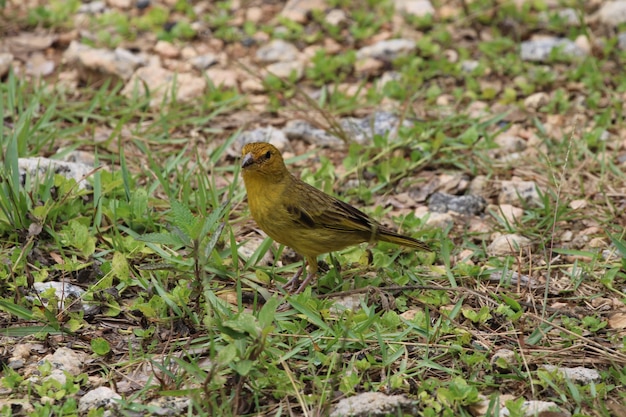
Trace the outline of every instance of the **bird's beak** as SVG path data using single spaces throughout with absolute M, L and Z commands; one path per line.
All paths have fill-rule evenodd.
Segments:
M 243 156 L 241 163 L 241 167 L 244 168 L 245 168 L 253 164 L 254 160 L 252 153 L 247 153 L 247 154 Z

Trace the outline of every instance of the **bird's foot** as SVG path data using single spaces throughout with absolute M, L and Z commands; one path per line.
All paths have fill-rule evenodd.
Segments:
M 310 272 L 307 276 L 297 289 L 293 294 L 298 294 L 302 292 L 308 285 L 312 279 L 315 275 L 316 274 L 310 274 Z
M 299 288 L 300 281 L 300 277 L 302 274 L 303 270 L 303 266 L 297 270 L 295 274 L 283 287 L 283 288 L 289 292 L 297 288 Z

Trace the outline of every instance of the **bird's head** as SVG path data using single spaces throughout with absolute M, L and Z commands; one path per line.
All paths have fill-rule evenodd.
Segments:
M 270 144 L 265 142 L 253 142 L 245 145 L 242 150 L 242 155 L 241 166 L 243 171 L 244 179 L 247 177 L 266 177 L 275 181 L 280 181 L 287 172 L 283 159 L 277 148 Z

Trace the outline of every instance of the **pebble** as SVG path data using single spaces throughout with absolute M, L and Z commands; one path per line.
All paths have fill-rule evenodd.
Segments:
M 350 397 L 341 399 L 334 408 L 330 415 L 332 417 L 359 416 L 402 414 L 416 415 L 415 402 L 403 395 L 389 395 L 379 392 L 363 392 Z M 400 414 L 399 409 L 405 410 Z
M 283 62 L 288 61 L 293 61 L 297 60 L 299 53 L 298 49 L 292 44 L 280 39 L 276 39 L 258 49 L 256 55 L 256 59 L 261 63 L 268 64 L 281 61 Z
M 563 38 L 548 37 L 539 39 L 526 41 L 521 43 L 521 51 L 520 55 L 522 60 L 527 61 L 540 61 L 538 62 L 548 61 L 551 57 L 554 51 L 558 51 L 555 56 L 558 58 L 573 57 L 582 57 L 587 55 L 585 51 L 569 39 Z
M 266 67 L 267 72 L 276 76 L 280 78 L 287 79 L 291 79 L 292 75 L 294 76 L 296 81 L 301 79 L 304 74 L 304 65 L 301 61 L 297 61 L 283 62 L 278 62 L 271 64 Z
M 504 348 L 502 349 L 498 349 L 492 356 L 490 363 L 499 367 L 500 368 L 507 369 L 507 367 L 500 367 L 498 361 L 500 360 L 504 361 L 508 365 L 515 365 L 518 363 L 516 354 L 513 350 Z
M 514 205 L 521 202 L 528 204 L 534 207 L 541 207 L 543 204 L 535 182 L 531 181 L 508 180 L 500 182 L 502 187 L 498 199 L 499 204 L 510 204 Z
M 252 130 L 246 131 L 238 135 L 234 142 L 231 150 L 229 150 L 229 155 L 237 157 L 241 155 L 241 151 L 244 145 L 253 142 L 268 142 L 277 148 L 281 153 L 290 148 L 290 143 L 285 133 L 281 130 L 277 129 L 272 126 L 267 126 Z
M 131 78 L 135 69 L 144 62 L 142 59 L 129 51 L 119 48 L 114 51 L 106 49 L 93 48 L 76 41 L 72 41 L 70 45 L 63 55 L 63 59 L 67 64 L 76 66 L 79 71 L 79 77 L 83 80 L 92 82 L 104 79 L 108 76 L 113 76 L 123 80 L 127 80 Z
M 217 55 L 210 53 L 208 53 L 189 58 L 189 61 L 193 67 L 199 70 L 204 70 L 218 63 Z
M 205 74 L 212 84 L 217 87 L 222 88 L 230 89 L 237 88 L 238 85 L 237 72 L 220 68 L 210 68 L 205 71 Z
M 527 97 L 524 101 L 524 105 L 527 109 L 531 109 L 537 111 L 542 107 L 548 104 L 550 100 L 550 98 L 548 94 L 544 92 L 537 92 Z
M 167 41 L 159 40 L 153 48 L 156 53 L 165 58 L 176 58 L 180 55 L 180 51 L 178 47 Z
M 81 413 L 85 414 L 91 410 L 95 410 L 98 408 L 112 409 L 117 407 L 118 401 L 122 399 L 122 397 L 110 388 L 103 386 L 89 391 L 79 399 L 78 410 Z
M 597 13 L 597 17 L 599 18 L 600 22 L 609 26 L 617 26 L 622 23 L 626 23 L 626 0 L 618 0 L 616 1 L 612 1 L 604 2 L 600 8 Z
M 505 222 L 510 225 L 517 224 L 521 219 L 524 213 L 523 209 L 514 206 L 509 204 L 502 204 L 497 206 L 496 205 L 492 205 L 489 207 L 494 214 L 498 217 L 502 217 Z
M 0 53 L 0 78 L 4 77 L 9 71 L 11 67 L 14 56 L 10 53 Z
M 31 158 L 18 158 L 18 165 L 21 178 L 25 181 L 26 176 L 37 177 L 41 182 L 51 172 L 55 174 L 59 174 L 69 179 L 73 179 L 77 182 L 80 189 L 85 189 L 90 186 L 84 179 L 94 168 L 83 164 L 59 161 L 42 157 L 33 157 Z
M 483 197 L 474 195 L 464 195 L 460 196 L 452 195 L 440 192 L 436 192 L 430 198 L 428 203 L 429 211 L 437 213 L 446 213 L 449 211 L 453 211 L 465 215 L 478 215 L 484 212 L 487 205 L 486 201 Z
M 394 3 L 396 12 L 418 17 L 422 17 L 435 14 L 435 10 L 433 6 L 430 1 L 426 0 L 395 0 Z
M 530 248 L 531 242 L 529 239 L 517 234 L 507 234 L 496 237 L 488 247 L 487 252 L 493 256 L 512 255 L 516 255 L 520 253 L 520 251 L 525 252 L 525 249 Z
M 280 14 L 283 17 L 298 23 L 305 23 L 308 21 L 308 17 L 311 11 L 316 10 L 325 10 L 328 6 L 325 0 L 288 0 Z
M 569 379 L 573 382 L 578 383 L 585 385 L 596 382 L 596 383 L 600 381 L 601 377 L 600 373 L 596 369 L 592 369 L 583 367 L 559 367 L 552 365 L 542 365 L 539 367 L 551 372 L 558 372 L 563 376 Z
M 288 121 L 282 130 L 289 139 L 294 140 L 302 140 L 310 144 L 313 144 L 320 147 L 339 147 L 344 145 L 344 142 L 339 138 L 322 129 L 315 127 L 305 120 L 297 119 Z
M 171 101 L 170 95 L 172 91 L 172 84 L 176 81 L 176 100 L 180 102 L 188 102 L 203 95 L 206 88 L 206 80 L 202 77 L 192 75 L 188 73 L 182 73 L 178 74 L 166 69 L 152 66 L 139 68 L 133 75 L 131 79 L 127 82 L 121 93 L 126 97 L 143 96 L 147 93 L 142 86 L 146 85 L 150 87 L 150 106 L 154 108 L 162 105 L 166 96 L 166 101 Z
M 415 51 L 416 47 L 416 43 L 412 40 L 399 38 L 401 39 L 382 40 L 372 45 L 361 48 L 357 52 L 357 59 L 374 58 L 386 62 L 390 62 L 403 55 L 409 54 Z
M 81 4 L 76 12 L 80 13 L 93 14 L 98 14 L 103 13 L 106 9 L 106 3 L 103 1 L 93 1 L 93 2 Z
M 344 11 L 340 9 L 332 9 L 325 17 L 325 22 L 330 25 L 335 26 L 339 26 L 347 22 L 348 17 Z

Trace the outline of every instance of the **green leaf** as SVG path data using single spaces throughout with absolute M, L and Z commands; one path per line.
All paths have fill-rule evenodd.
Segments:
M 107 355 L 111 350 L 110 346 L 107 340 L 101 337 L 98 337 L 91 340 L 91 347 L 93 352 L 98 355 L 101 356 Z

